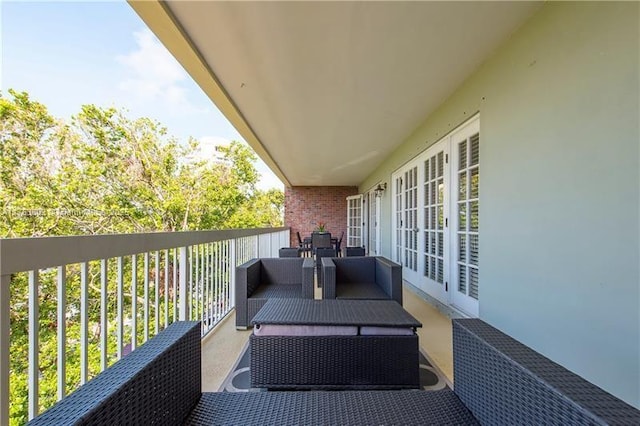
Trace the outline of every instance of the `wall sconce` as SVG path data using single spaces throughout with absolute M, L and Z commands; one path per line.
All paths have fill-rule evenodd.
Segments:
M 387 183 L 386 182 L 384 183 L 380 183 L 374 190 L 375 196 L 378 198 L 382 197 L 383 194 L 387 187 Z

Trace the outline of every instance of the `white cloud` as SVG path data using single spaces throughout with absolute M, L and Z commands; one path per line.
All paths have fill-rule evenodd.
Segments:
M 189 77 L 181 66 L 152 33 L 148 28 L 133 33 L 137 46 L 136 50 L 132 51 L 125 55 L 117 56 L 117 61 L 124 66 L 127 76 L 119 85 L 119 89 L 127 93 L 130 99 L 136 99 L 143 102 L 163 102 L 182 112 L 204 112 L 208 109 L 198 108 L 190 102 L 187 96 L 187 89 L 183 86 Z

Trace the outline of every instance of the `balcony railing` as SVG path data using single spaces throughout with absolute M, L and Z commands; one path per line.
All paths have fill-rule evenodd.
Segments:
M 264 229 L 57 237 L 9 239 L 0 240 L 0 425 L 10 424 L 12 411 L 26 410 L 30 419 L 175 321 L 188 319 L 202 321 L 202 336 L 208 333 L 234 306 L 234 267 L 254 257 L 277 257 L 279 247 L 289 246 L 289 228 Z M 26 401 L 17 395 L 28 394 Z

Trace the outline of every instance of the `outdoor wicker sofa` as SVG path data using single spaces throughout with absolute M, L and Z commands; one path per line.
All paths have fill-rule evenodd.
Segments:
M 384 257 L 376 256 L 366 257 L 322 258 L 323 299 L 333 299 L 337 298 L 350 299 L 392 299 L 402 305 L 402 270 L 401 266 Z
M 235 280 L 236 314 L 236 327 L 240 329 L 246 329 L 255 315 L 269 298 L 293 298 L 314 299 L 314 269 L 313 258 L 262 258 L 260 259 L 253 259 L 237 267 Z
M 179 322 L 173 324 L 32 421 L 31 425 L 118 425 L 122 424 L 201 425 L 239 424 L 246 425 L 317 425 L 321 424 L 362 425 L 376 424 L 467 425 L 528 425 L 551 424 L 564 425 L 640 425 L 640 411 L 623 402 L 479 320 L 454 320 L 454 360 L 455 390 L 425 391 L 414 390 L 360 391 L 251 392 L 245 393 L 201 392 L 201 359 L 200 324 L 196 322 Z

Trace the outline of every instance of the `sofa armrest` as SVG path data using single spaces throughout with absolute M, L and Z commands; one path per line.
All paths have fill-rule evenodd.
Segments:
M 314 297 L 314 263 L 312 258 L 305 258 L 303 262 L 302 271 L 302 298 L 313 299 Z
M 236 325 L 236 327 L 245 328 L 248 326 L 248 316 L 247 300 L 253 291 L 257 287 L 260 276 L 260 259 L 253 259 L 245 263 L 236 267 L 235 284 Z
M 402 267 L 398 264 L 384 257 L 376 257 L 375 260 L 376 269 L 375 276 L 376 283 L 391 299 L 397 301 L 401 306 L 403 302 L 402 285 Z
M 323 281 L 322 286 L 322 299 L 336 299 L 336 267 L 333 258 L 324 257 L 326 258 L 321 258 L 322 266 L 322 277 Z
M 201 331 L 200 322 L 191 321 L 175 322 L 128 355 L 123 358 L 30 422 L 29 425 L 61 425 L 84 424 L 112 426 L 122 424 L 183 424 L 201 397 Z
M 636 425 L 640 424 L 640 411 L 518 341 L 479 319 L 453 319 L 454 391 L 481 424 L 534 424 L 583 425 Z

